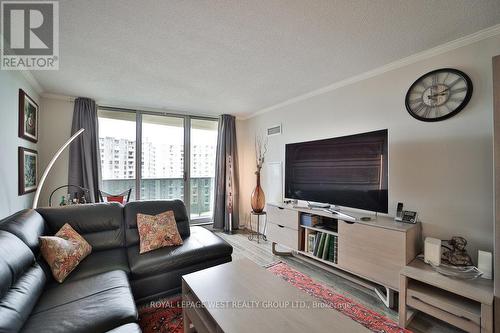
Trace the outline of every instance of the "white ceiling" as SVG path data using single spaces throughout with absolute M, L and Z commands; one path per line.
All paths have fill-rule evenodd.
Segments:
M 139 1 L 134 0 L 60 0 L 60 71 L 38 71 L 33 74 L 46 93 L 92 97 L 100 103 L 118 106 L 157 108 L 204 114 L 228 113 L 244 117 L 257 111 L 416 53 L 500 23 L 500 1 L 496 0 L 214 0 Z

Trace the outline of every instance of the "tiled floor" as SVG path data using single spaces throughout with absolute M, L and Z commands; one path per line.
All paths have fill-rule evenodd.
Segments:
M 234 250 L 233 255 L 233 260 L 245 257 L 250 259 L 259 265 L 264 266 L 277 261 L 283 261 L 305 274 L 306 274 L 328 286 L 338 293 L 343 294 L 357 301 L 370 309 L 383 314 L 397 322 L 398 318 L 397 311 L 386 308 L 373 291 L 360 286 L 348 280 L 309 264 L 298 258 L 294 257 L 284 257 L 276 256 L 272 254 L 270 242 L 262 241 L 258 244 L 254 241 L 249 241 L 247 237 L 249 233 L 240 230 L 237 234 L 230 235 L 218 232 L 216 233 L 233 246 Z M 417 314 L 410 326 L 409 329 L 416 333 L 424 332 L 439 333 L 463 332 L 462 331 L 424 314 Z

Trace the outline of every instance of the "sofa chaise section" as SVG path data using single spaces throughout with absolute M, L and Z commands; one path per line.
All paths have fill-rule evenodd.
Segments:
M 137 317 L 137 311 L 126 273 L 119 270 L 112 271 L 58 284 L 54 280 L 39 252 L 38 237 L 47 233 L 49 229 L 43 217 L 34 210 L 26 210 L 0 221 L 0 332 L 105 332 L 122 327 L 120 332 L 136 332 L 141 329 L 135 324 Z
M 62 284 L 57 287 L 48 289 L 43 293 L 25 325 L 23 327 L 22 332 L 31 332 L 35 333 L 42 332 L 52 333 L 61 332 L 105 332 L 129 323 L 134 323 L 137 319 L 137 311 L 126 274 L 122 271 L 112 271 Z
M 127 252 L 130 269 L 131 284 L 134 295 L 137 301 L 145 301 L 179 292 L 181 288 L 181 276 L 189 273 L 231 261 L 232 247 L 219 237 L 206 229 L 198 226 L 190 227 L 189 219 L 185 205 L 181 200 L 160 200 L 156 201 L 142 201 L 130 202 L 124 206 L 124 216 L 126 227 L 126 238 Z M 139 254 L 139 236 L 137 226 L 137 213 L 155 215 L 169 210 L 173 211 L 179 232 L 183 241 L 183 245 L 161 248 L 147 253 Z

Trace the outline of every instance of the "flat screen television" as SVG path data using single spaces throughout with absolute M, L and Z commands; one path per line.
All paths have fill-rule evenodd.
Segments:
M 383 130 L 328 139 L 297 143 L 287 144 L 285 148 L 285 197 L 289 199 L 295 199 L 354 208 L 383 213 L 388 213 L 388 130 Z

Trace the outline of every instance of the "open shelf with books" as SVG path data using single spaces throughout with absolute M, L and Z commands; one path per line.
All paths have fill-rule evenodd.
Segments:
M 338 221 L 337 219 L 305 213 L 300 213 L 300 247 L 299 252 L 301 252 L 305 255 L 326 263 L 337 264 L 338 262 Z
M 325 260 L 322 259 L 315 256 L 311 253 L 303 251 L 298 251 L 296 252 L 306 257 L 308 257 L 315 260 L 316 261 L 332 267 L 339 268 L 338 264 L 331 261 Z

